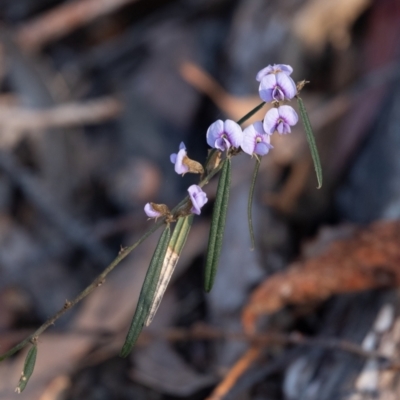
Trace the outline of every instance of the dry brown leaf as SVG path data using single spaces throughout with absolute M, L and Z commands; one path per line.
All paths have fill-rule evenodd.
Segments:
M 242 314 L 243 324 L 247 333 L 254 332 L 256 320 L 263 315 L 273 313 L 290 304 L 303 304 L 311 302 L 322 301 L 335 294 L 370 289 L 374 288 L 395 286 L 400 284 L 400 221 L 392 222 L 377 222 L 364 229 L 361 229 L 348 239 L 333 242 L 321 255 L 302 262 L 295 263 L 287 270 L 271 277 L 264 281 L 253 293 Z

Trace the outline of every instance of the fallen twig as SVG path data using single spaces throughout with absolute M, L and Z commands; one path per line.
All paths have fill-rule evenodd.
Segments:
M 0 138 L 0 145 L 5 146 L 9 146 L 15 144 L 20 138 L 23 133 L 28 132 L 43 130 L 51 128 L 68 128 L 72 127 L 92 124 L 96 124 L 116 118 L 121 112 L 123 107 L 120 101 L 112 97 L 105 97 L 99 99 L 82 102 L 64 104 L 45 109 L 26 109 L 18 107 L 14 107 L 0 106 L 0 127 L 2 131 Z
M 37 17 L 21 26 L 16 33 L 16 40 L 19 45 L 27 51 L 36 51 L 48 43 L 56 40 L 70 33 L 80 27 L 103 15 L 110 13 L 130 3 L 136 2 L 138 0 L 77 0 L 64 3 Z

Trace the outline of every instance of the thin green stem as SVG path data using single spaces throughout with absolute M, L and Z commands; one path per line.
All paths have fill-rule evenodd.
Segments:
M 139 240 L 132 245 L 121 250 L 117 257 L 95 278 L 93 282 L 89 285 L 71 301 L 66 301 L 62 308 L 45 322 L 34 332 L 22 341 L 0 356 L 0 361 L 6 359 L 25 347 L 28 344 L 36 340 L 40 334 L 41 334 L 54 324 L 61 316 L 91 293 L 98 287 L 102 285 L 110 272 L 124 259 L 138 246 L 165 223 L 165 218 L 160 218 Z M 203 187 L 208 184 L 212 177 L 216 175 L 221 169 L 226 161 L 224 159 L 218 166 L 209 173 L 199 182 L 199 186 Z M 262 108 L 265 103 L 263 102 L 252 110 L 237 122 L 241 124 L 255 114 L 258 110 Z M 181 208 L 187 205 L 189 200 L 189 196 L 186 196 L 183 200 L 176 205 L 171 211 L 173 215 Z

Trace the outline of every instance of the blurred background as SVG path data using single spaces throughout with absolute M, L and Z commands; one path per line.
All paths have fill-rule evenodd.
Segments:
M 260 102 L 255 74 L 269 64 L 282 63 L 292 65 L 294 81 L 309 80 L 302 93 L 315 133 L 323 167 L 324 185 L 319 191 L 303 127 L 300 122 L 289 136 L 273 137 L 274 148 L 262 161 L 253 207 L 257 249 L 251 252 L 247 221 L 247 201 L 254 160 L 242 154 L 233 160 L 233 183 L 219 271 L 212 293 L 203 292 L 203 268 L 216 181 L 207 186 L 209 201 L 196 221 L 155 321 L 144 332 L 128 360 L 118 358 L 157 239 L 156 233 L 129 256 L 95 292 L 40 336 L 37 364 L 31 381 L 22 396 L 13 393 L 22 369 L 25 351 L 0 364 L 0 399 L 122 399 L 343 399 L 397 399 L 399 376 L 395 369 L 382 369 L 378 361 L 321 346 L 294 346 L 286 341 L 255 347 L 236 335 L 242 331 L 242 321 L 257 320 L 257 333 L 274 332 L 284 338 L 291 334 L 348 340 L 391 357 L 396 357 L 400 328 L 397 318 L 399 299 L 395 288 L 400 282 L 399 227 L 394 221 L 400 217 L 400 2 L 396 0 L 70 0 L 0 0 L 0 348 L 2 353 L 24 338 L 88 285 L 118 253 L 121 247 L 130 245 L 151 226 L 142 209 L 148 201 L 167 204 L 172 208 L 186 193 L 187 186 L 197 182 L 197 176 L 177 176 L 168 158 L 184 140 L 190 158 L 204 162 L 207 152 L 205 133 L 215 119 L 239 119 Z M 319 258 L 338 239 L 336 258 Z M 256 288 L 271 276 L 278 278 L 263 292 Z M 308 272 L 287 276 L 294 267 Z M 251 120 L 263 119 L 266 107 Z M 240 359 L 246 366 L 235 370 Z M 362 340 L 371 336 L 369 348 Z

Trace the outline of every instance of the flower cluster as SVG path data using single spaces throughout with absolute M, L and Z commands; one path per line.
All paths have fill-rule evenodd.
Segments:
M 257 73 L 256 80 L 260 82 L 259 89 L 259 95 L 264 102 L 271 103 L 273 107 L 266 113 L 263 121 L 258 121 L 243 130 L 238 123 L 228 119 L 224 121 L 218 120 L 211 124 L 207 131 L 206 138 L 209 146 L 222 152 L 240 148 L 244 152 L 250 155 L 265 156 L 273 147 L 270 143 L 270 136 L 275 132 L 282 134 L 287 134 L 291 132 L 291 127 L 298 123 L 298 116 L 295 110 L 289 105 L 281 105 L 282 102 L 293 99 L 297 93 L 296 84 L 290 76 L 293 71 L 291 66 L 282 64 L 268 65 Z M 182 175 L 189 173 L 204 174 L 202 164 L 188 158 L 186 147 L 182 141 L 178 153 L 170 154 L 170 160 L 174 165 L 175 172 Z M 190 213 L 199 215 L 202 207 L 208 200 L 203 190 L 197 185 L 192 185 L 188 189 L 191 204 Z M 170 217 L 170 210 L 164 204 L 147 203 L 144 210 L 149 218 Z
M 225 122 L 218 120 L 211 125 L 207 132 L 207 143 L 212 147 L 221 151 L 229 150 L 231 148 L 240 148 L 246 153 L 251 155 L 255 154 L 261 156 L 266 155 L 272 147 L 270 143 L 270 137 L 275 131 L 281 134 L 286 134 L 291 132 L 291 126 L 295 125 L 298 121 L 298 116 L 295 110 L 291 106 L 285 105 L 280 105 L 281 102 L 292 99 L 297 93 L 296 85 L 290 76 L 293 70 L 289 65 L 278 64 L 271 66 L 271 65 L 258 72 L 256 79 L 260 82 L 259 93 L 262 100 L 266 102 L 272 102 L 273 106 L 266 114 L 263 122 L 259 121 L 249 126 L 243 132 L 239 125 L 233 121 L 227 119 Z

